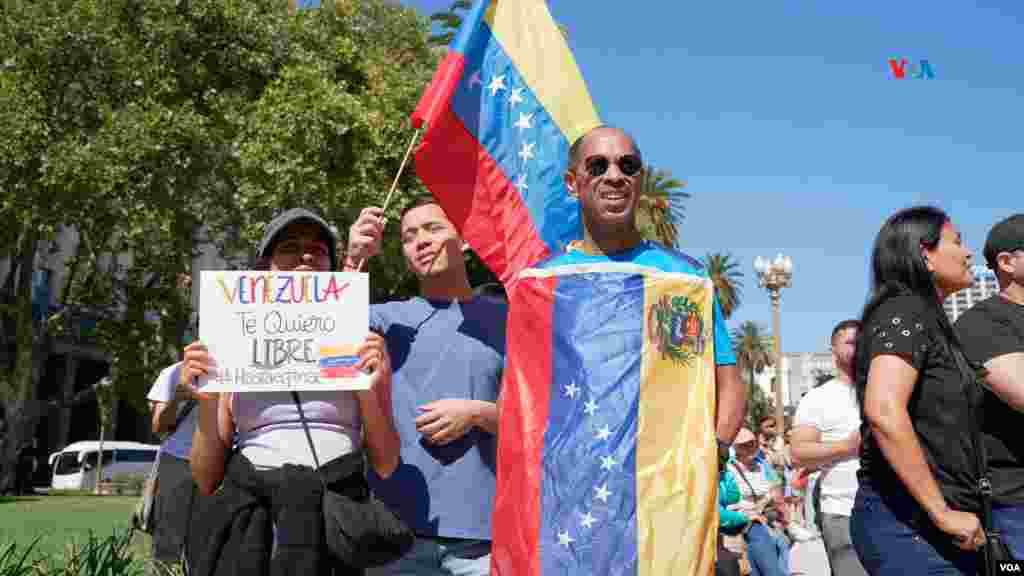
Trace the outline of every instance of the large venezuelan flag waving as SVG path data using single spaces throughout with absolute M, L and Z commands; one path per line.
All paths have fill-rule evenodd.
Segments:
M 600 122 L 574 59 L 543 0 L 480 0 L 473 6 L 413 115 L 414 124 L 428 126 L 416 155 L 416 172 L 470 245 L 507 286 L 519 272 L 581 237 L 578 203 L 566 191 L 563 179 L 571 143 Z
M 714 570 L 717 530 L 717 446 L 714 441 L 715 411 L 713 313 L 713 286 L 707 278 L 620 263 L 605 263 L 524 270 L 512 291 L 498 456 L 498 479 L 493 526 L 492 567 L 498 576 L 604 575 L 710 576 Z

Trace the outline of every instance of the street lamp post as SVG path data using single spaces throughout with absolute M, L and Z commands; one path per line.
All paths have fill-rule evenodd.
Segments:
M 782 355 L 780 329 L 780 297 L 781 289 L 791 286 L 793 262 L 790 258 L 779 253 L 774 260 L 765 259 L 759 256 L 754 260 L 754 268 L 758 278 L 758 285 L 768 290 L 771 299 L 773 319 L 773 338 L 776 370 L 773 391 L 775 398 L 775 411 L 776 429 L 780 434 L 784 433 L 784 414 L 782 380 Z

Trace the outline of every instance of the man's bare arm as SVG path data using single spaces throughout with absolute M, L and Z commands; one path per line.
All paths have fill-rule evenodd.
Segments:
M 734 365 L 716 366 L 715 376 L 717 396 L 716 411 L 716 431 L 718 438 L 728 443 L 732 443 L 742 424 L 746 408 L 746 389 L 740 377 L 738 368 Z
M 1024 412 L 1024 352 L 1017 352 L 1006 354 L 993 358 L 984 364 L 987 371 L 986 382 L 995 394 L 1015 410 Z
M 154 434 L 158 436 L 163 436 L 172 432 L 176 420 L 177 406 L 177 399 L 173 398 L 168 402 L 159 402 L 151 401 L 150 405 L 152 412 L 151 427 Z
M 842 440 L 835 442 L 822 442 L 821 433 L 814 425 L 802 425 L 793 429 L 791 440 L 791 452 L 793 463 L 795 467 L 818 469 L 824 468 L 837 462 L 858 457 L 860 446 L 860 434 L 857 430 Z

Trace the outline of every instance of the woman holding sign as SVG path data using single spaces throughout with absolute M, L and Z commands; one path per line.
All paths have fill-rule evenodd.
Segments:
M 296 393 L 284 391 L 264 392 L 204 393 L 199 389 L 199 420 L 192 444 L 192 472 L 201 494 L 214 498 L 201 498 L 199 516 L 190 539 L 190 566 L 195 574 L 361 574 L 326 553 L 322 504 L 323 489 L 341 494 L 362 494 L 366 489 L 362 450 L 376 473 L 388 477 L 398 465 L 400 441 L 392 420 L 390 362 L 383 339 L 372 332 L 358 350 L 357 368 L 371 374 L 369 391 L 321 391 Z M 269 222 L 259 247 L 256 268 L 269 271 L 326 272 L 336 269 L 336 234 L 324 220 L 306 209 L 291 209 Z M 216 361 L 201 342 L 186 346 L 181 377 L 186 387 L 199 377 L 216 376 Z

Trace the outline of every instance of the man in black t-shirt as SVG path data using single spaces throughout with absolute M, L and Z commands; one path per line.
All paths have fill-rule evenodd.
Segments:
M 984 443 L 993 485 L 993 523 L 1001 530 L 1015 558 L 1024 558 L 1024 444 L 1019 439 L 1024 423 L 1024 308 L 1024 214 L 1018 214 L 996 224 L 989 233 L 984 250 L 986 261 L 997 277 L 1000 293 L 976 305 L 962 315 L 955 325 L 968 357 L 974 362 L 983 364 L 987 370 L 986 382 L 991 391 L 986 396 L 983 419 Z

